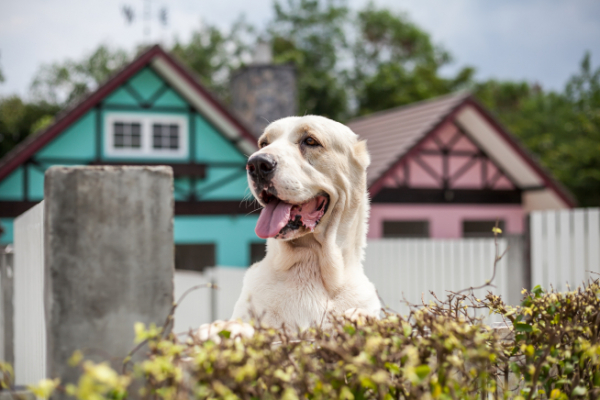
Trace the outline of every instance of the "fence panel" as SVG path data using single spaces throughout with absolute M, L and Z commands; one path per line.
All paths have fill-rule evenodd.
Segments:
M 588 271 L 593 272 L 600 273 L 600 208 L 588 209 L 587 227 L 588 239 L 587 244 L 588 244 L 586 252 L 587 256 L 587 265 Z
M 46 330 L 44 304 L 44 233 L 43 229 L 44 221 L 44 206 L 43 201 L 16 219 L 14 226 L 15 247 L 14 264 L 14 322 L 15 384 L 22 385 L 34 383 L 47 377 L 47 371 Z
M 220 267 L 212 269 L 211 273 L 214 281 L 218 285 L 218 289 L 214 292 L 216 304 L 213 305 L 214 309 L 214 318 L 220 320 L 227 320 L 231 318 L 235 304 L 242 293 L 243 279 L 247 268 L 231 267 Z
M 194 271 L 176 270 L 174 278 L 174 295 L 175 301 L 179 301 L 174 317 L 174 327 L 173 331 L 178 334 L 187 332 L 191 329 L 195 331 L 201 324 L 211 322 L 211 299 L 212 295 L 211 290 L 207 285 L 210 281 L 210 276 Z M 187 290 L 191 290 L 180 303 L 179 300 Z M 200 286 L 203 284 L 204 288 L 192 289 L 196 286 Z
M 207 270 L 203 273 L 179 270 L 175 271 L 174 290 L 176 302 L 188 290 L 199 285 L 203 286 L 213 282 L 219 289 L 211 289 L 204 287 L 190 291 L 183 301 L 177 307 L 174 318 L 174 333 L 184 333 L 192 329 L 197 329 L 201 324 L 211 322 L 215 320 L 226 320 L 231 318 L 235 304 L 241 293 L 246 268 L 226 267 L 215 267 Z
M 600 273 L 600 208 L 581 208 L 573 210 L 547 211 L 533 212 L 530 219 L 531 245 L 532 286 L 540 285 L 546 289 L 552 287 L 560 291 L 573 289 L 589 279 L 595 277 L 594 273 Z
M 375 285 L 384 303 L 393 310 L 403 313 L 408 311 L 405 300 L 415 304 L 427 303 L 434 298 L 429 291 L 432 291 L 441 299 L 445 298 L 448 290 L 455 291 L 484 284 L 492 276 L 495 253 L 495 239 L 471 239 L 449 240 L 421 239 L 380 239 L 369 241 L 366 252 L 365 267 L 366 274 Z M 482 298 L 489 290 L 508 299 L 508 280 L 507 260 L 505 256 L 499 263 L 494 283 L 496 287 L 476 290 L 475 295 Z M 500 253 L 506 248 L 507 243 L 506 239 L 499 239 L 498 244 Z M 522 276 L 510 277 L 511 284 L 520 284 Z M 523 257 L 515 256 L 513 260 L 521 260 Z M 522 265 L 515 269 L 521 272 Z M 520 246 L 516 251 L 522 251 Z M 510 299 L 513 303 L 516 299 Z

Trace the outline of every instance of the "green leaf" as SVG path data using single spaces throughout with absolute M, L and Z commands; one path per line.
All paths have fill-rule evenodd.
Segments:
M 218 335 L 221 337 L 226 338 L 230 338 L 231 334 L 231 332 L 226 330 L 223 330 L 218 333 Z
M 415 372 L 418 377 L 422 380 L 426 377 L 427 377 L 431 370 L 429 366 L 424 364 L 415 368 Z
M 515 322 L 514 327 L 516 331 L 525 332 L 532 332 L 533 330 L 532 326 L 526 323 L 516 323 Z
M 391 372 L 395 374 L 400 374 L 400 367 L 396 364 L 386 362 L 385 365 L 386 368 Z
M 514 362 L 511 362 L 510 364 L 510 368 L 512 372 L 518 375 L 520 373 L 520 369 L 518 364 Z
M 572 394 L 574 396 L 581 396 L 586 394 L 587 393 L 587 389 L 586 388 L 581 386 L 578 386 L 573 389 Z

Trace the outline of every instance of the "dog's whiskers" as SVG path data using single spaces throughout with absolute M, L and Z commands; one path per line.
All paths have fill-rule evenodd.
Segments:
M 260 207 L 256 209 L 251 211 L 244 216 L 247 216 L 257 211 L 262 209 L 264 207 Z

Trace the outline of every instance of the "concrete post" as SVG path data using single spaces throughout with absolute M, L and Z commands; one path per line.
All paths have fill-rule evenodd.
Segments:
M 64 383 L 77 381 L 79 371 L 69 366 L 67 362 L 75 350 L 81 350 L 90 358 L 100 360 L 111 359 L 117 367 L 133 346 L 135 322 L 163 324 L 173 303 L 174 248 L 173 241 L 173 183 L 171 167 L 52 167 L 45 174 L 44 245 L 44 261 L 46 357 L 46 373 L 49 378 L 60 377 Z

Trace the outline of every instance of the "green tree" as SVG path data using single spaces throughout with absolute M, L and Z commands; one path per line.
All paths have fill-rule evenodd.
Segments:
M 600 206 L 600 127 L 600 67 L 594 71 L 591 67 L 590 55 L 586 54 L 581 64 L 579 72 L 571 77 L 563 92 L 545 92 L 537 85 L 532 85 L 525 82 L 508 82 L 488 81 L 476 85 L 474 91 L 476 95 L 498 118 L 513 133 L 522 140 L 528 149 L 538 156 L 542 164 L 547 168 L 574 193 L 581 206 Z
M 275 16 L 268 29 L 268 36 L 273 46 L 274 61 L 278 63 L 292 63 L 297 67 L 299 112 L 303 114 L 312 114 L 323 115 L 334 119 L 343 120 L 348 116 L 348 93 L 345 82 L 345 70 L 340 67 L 340 58 L 348 47 L 345 32 L 349 14 L 349 10 L 344 0 L 288 0 L 285 4 L 279 1 L 274 2 Z
M 63 62 L 42 65 L 34 77 L 31 87 L 31 92 L 35 100 L 52 104 L 67 105 L 93 90 L 100 84 L 106 80 L 130 61 L 130 56 L 126 51 L 119 49 L 112 49 L 105 45 L 100 45 L 97 49 L 81 60 L 67 60 Z
M 354 66 L 353 77 L 353 85 L 358 105 L 357 114 L 361 115 L 422 100 L 455 91 L 471 81 L 475 69 L 469 67 L 463 68 L 455 77 L 445 78 L 440 75 L 440 69 L 452 61 L 449 53 L 439 46 L 434 45 L 429 35 L 409 20 L 405 14 L 396 13 L 384 8 L 380 9 L 371 3 L 357 14 L 356 32 L 357 38 L 353 45 Z
M 11 96 L 9 97 L 0 99 L 0 157 L 2 157 L 16 145 L 30 134 L 45 127 L 60 108 L 58 105 L 43 102 L 37 103 L 27 103 L 17 96 Z
M 243 65 L 243 61 L 249 57 L 251 42 L 255 38 L 254 29 L 243 18 L 239 18 L 227 33 L 215 26 L 203 23 L 198 30 L 193 33 L 189 42 L 185 43 L 177 41 L 170 52 L 177 57 L 196 73 L 201 82 L 213 92 L 217 94 L 223 99 L 228 99 L 229 95 L 228 90 L 230 76 L 233 71 Z

